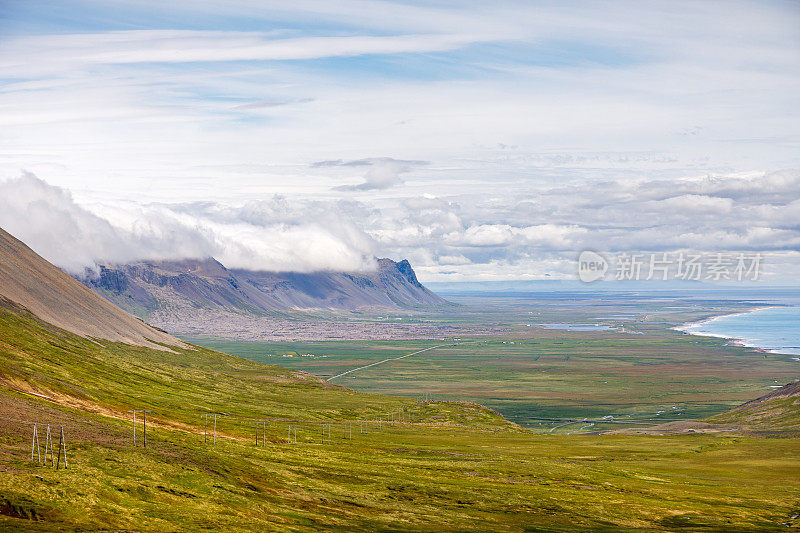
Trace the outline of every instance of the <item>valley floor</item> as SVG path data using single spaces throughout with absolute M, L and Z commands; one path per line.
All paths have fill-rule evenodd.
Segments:
M 697 342 L 643 320 L 640 334 L 613 333 L 540 330 L 535 339 L 474 340 L 481 350 L 452 347 L 437 355 L 437 349 L 371 369 L 385 377 L 390 368 L 392 387 L 416 384 L 422 374 L 438 387 L 435 401 L 421 400 L 425 389 L 407 388 L 404 396 L 356 392 L 298 369 L 273 366 L 196 347 L 162 351 L 82 338 L 44 324 L 30 316 L 0 309 L 0 531 L 587 531 L 769 531 L 800 527 L 800 441 L 793 432 L 660 435 L 534 433 L 475 403 L 453 401 L 458 380 L 478 384 L 482 367 L 494 361 L 482 387 L 461 388 L 479 400 L 515 395 L 536 381 L 547 398 L 528 397 L 553 409 L 583 409 L 589 402 L 568 403 L 604 362 L 617 366 L 601 372 L 640 376 L 635 381 L 614 381 L 602 394 L 634 403 L 654 395 L 647 410 L 683 395 L 686 404 L 730 388 L 743 368 L 753 368 L 752 351 L 728 346 L 718 339 Z M 385 342 L 353 349 L 353 344 L 325 347 L 330 357 L 269 358 L 329 367 L 329 374 L 431 345 L 429 341 Z M 38 464 L 46 424 L 65 427 L 68 469 Z M 767 368 L 724 398 L 730 403 L 757 396 L 766 375 L 786 366 L 769 358 Z M 134 447 L 130 410 L 148 410 L 147 449 L 143 445 L 140 421 Z M 32 422 L 37 423 L 41 446 L 31 461 Z M 213 443 L 213 414 L 217 414 L 217 443 Z M 539 379 L 508 380 L 514 373 Z M 664 386 L 660 392 L 651 385 L 655 378 Z M 556 315 L 537 320 L 555 323 Z M 575 312 L 575 322 L 588 317 Z
M 457 332 L 442 338 L 303 341 L 253 341 L 205 336 L 184 336 L 191 342 L 268 364 L 305 371 L 358 391 L 424 399 L 479 402 L 535 432 L 564 434 L 645 427 L 671 421 L 710 417 L 800 378 L 800 366 L 792 355 L 767 353 L 731 344 L 727 339 L 689 335 L 672 329 L 687 322 L 743 311 L 765 305 L 764 300 L 722 298 L 719 294 L 703 295 L 655 292 L 610 294 L 590 293 L 546 293 L 503 297 L 477 296 L 459 298 L 460 308 L 444 313 L 372 317 L 371 327 L 378 329 L 385 323 L 411 328 L 415 323 L 441 325 Z M 357 320 L 369 323 L 366 315 Z

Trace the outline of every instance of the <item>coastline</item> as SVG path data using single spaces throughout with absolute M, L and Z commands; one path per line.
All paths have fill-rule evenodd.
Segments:
M 778 348 L 770 347 L 766 347 L 761 344 L 763 341 L 733 334 L 723 334 L 703 330 L 702 327 L 720 320 L 740 316 L 748 315 L 766 310 L 795 307 L 794 306 L 778 305 L 770 305 L 754 308 L 747 311 L 720 315 L 695 322 L 692 322 L 673 327 L 672 330 L 679 331 L 685 334 L 708 337 L 728 339 L 730 345 L 749 348 L 762 353 L 771 353 L 785 355 L 798 355 L 797 351 L 784 351 L 787 350 L 797 350 L 797 347 L 784 347 Z
M 697 334 L 686 330 L 698 327 L 723 319 L 733 317 L 746 315 L 765 310 L 770 309 L 785 307 L 780 305 L 771 305 L 769 306 L 763 306 L 740 312 L 718 315 L 694 322 L 690 322 L 671 328 L 670 329 L 690 334 Z M 704 333 L 702 336 L 716 337 L 721 338 L 734 338 L 724 335 L 709 333 Z

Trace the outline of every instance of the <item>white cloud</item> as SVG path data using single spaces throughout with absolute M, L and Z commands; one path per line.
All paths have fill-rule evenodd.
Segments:
M 176 30 L 131 30 L 89 34 L 85 33 L 75 34 L 8 38 L 0 50 L 0 68 L 9 75 L 30 75 L 106 64 L 173 63 L 240 61 L 294 60 L 372 54 L 416 53 L 450 50 L 490 38 L 486 36 L 451 34 L 427 34 L 380 36 L 367 35 L 289 38 L 267 33 Z
M 722 198 L 693 194 L 685 194 L 678 196 L 674 196 L 655 203 L 654 207 L 677 211 L 693 213 L 727 213 L 731 211 L 733 206 L 733 200 L 730 198 Z
M 363 191 L 387 189 L 402 183 L 401 175 L 409 171 L 412 165 L 420 165 L 426 163 L 421 161 L 405 161 L 384 157 L 345 162 L 337 161 L 327 161 L 315 163 L 315 167 L 335 166 L 354 167 L 369 166 L 363 177 L 364 182 L 353 185 L 345 185 L 334 187 L 334 190 L 345 191 Z
M 514 235 L 512 228 L 508 225 L 488 224 L 470 226 L 463 234 L 451 234 L 448 239 L 452 244 L 464 246 L 476 246 L 480 247 L 489 246 L 493 247 L 506 245 L 513 241 Z
M 69 269 L 100 260 L 207 253 L 248 268 L 360 268 L 375 254 L 421 261 L 426 276 L 533 276 L 558 271 L 573 251 L 585 247 L 621 250 L 739 247 L 783 253 L 796 246 L 800 215 L 800 172 L 763 170 L 799 167 L 800 9 L 790 3 L 635 2 L 560 4 L 522 2 L 415 4 L 382 1 L 206 2 L 137 0 L 123 5 L 144 30 L 109 31 L 106 2 L 76 12 L 70 27 L 42 12 L 48 24 L 25 21 L 0 37 L 0 66 L 7 78 L 0 89 L 0 176 L 15 176 L 25 168 L 72 193 L 12 180 L 1 185 L 23 199 L 0 199 L 15 210 L 0 217 Z M 53 227 L 70 228 L 70 237 L 58 238 Z M 29 227 L 12 213 L 30 217 Z
M 328 214 L 327 223 L 319 218 L 296 216 L 293 220 L 263 204 L 248 204 L 236 209 L 221 209 L 213 205 L 198 209 L 185 206 L 117 204 L 97 209 L 115 221 L 115 224 L 77 204 L 68 191 L 47 184 L 29 172 L 19 178 L 0 182 L 0 226 L 53 263 L 73 273 L 96 268 L 97 263 L 125 263 L 140 260 L 153 260 L 214 257 L 230 268 L 278 271 L 314 271 L 319 270 L 360 271 L 374 268 L 371 239 L 352 225 Z
M 800 199 L 787 204 L 785 197 L 773 193 L 794 188 L 796 171 L 782 171 L 778 180 L 775 175 L 687 178 L 673 192 L 648 183 L 607 182 L 597 190 L 551 189 L 534 196 L 501 195 L 476 202 L 474 197 L 444 198 L 411 197 L 400 200 L 360 201 L 279 196 L 240 203 L 200 202 L 174 204 L 109 201 L 79 205 L 68 191 L 48 185 L 31 174 L 0 183 L 0 225 L 58 265 L 75 272 L 99 262 L 125 262 L 143 259 L 172 259 L 214 256 L 229 267 L 259 270 L 367 270 L 374 267 L 373 257 L 410 258 L 428 279 L 509 278 L 525 270 L 524 278 L 573 275 L 573 271 L 563 268 L 581 249 L 595 249 L 606 253 L 690 250 L 709 252 L 741 250 L 781 253 L 800 248 Z M 735 198 L 708 195 L 745 187 L 750 194 L 734 194 Z M 602 205 L 595 205 L 598 191 L 612 191 Z

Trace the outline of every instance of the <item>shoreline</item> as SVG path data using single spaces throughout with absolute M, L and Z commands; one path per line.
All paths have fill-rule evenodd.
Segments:
M 744 311 L 719 315 L 694 322 L 690 322 L 670 328 L 670 329 L 686 333 L 693 334 L 686 329 L 701 326 L 725 318 L 745 315 L 769 309 L 772 309 L 787 306 L 775 305 L 771 305 L 769 306 L 763 306 Z M 723 338 L 733 338 L 727 336 L 716 334 L 705 334 L 702 336 L 709 336 Z
M 725 314 L 712 317 L 695 322 L 691 322 L 670 328 L 670 329 L 690 335 L 726 339 L 730 340 L 729 345 L 748 348 L 761 353 L 768 353 L 784 355 L 798 355 L 797 353 L 781 351 L 787 349 L 797 349 L 793 347 L 773 348 L 766 348 L 757 344 L 760 340 L 703 331 L 691 331 L 695 328 L 700 328 L 704 325 L 726 318 L 747 315 L 770 309 L 793 307 L 796 306 L 778 305 L 770 305 L 754 308 L 747 311 Z

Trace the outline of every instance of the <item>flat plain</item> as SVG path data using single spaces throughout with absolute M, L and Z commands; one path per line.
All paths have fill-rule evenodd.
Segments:
M 772 295 L 761 295 L 761 299 L 720 298 L 718 294 L 623 293 L 619 294 L 570 293 L 448 296 L 463 307 L 444 315 L 420 313 L 371 317 L 375 328 L 382 322 L 430 323 L 490 330 L 486 334 L 413 339 L 276 342 L 254 342 L 186 336 L 192 342 L 257 361 L 302 370 L 324 378 L 435 346 L 440 347 L 401 359 L 375 365 L 336 378 L 330 381 L 363 392 L 443 400 L 464 400 L 478 402 L 535 431 L 556 432 L 593 431 L 658 423 L 670 419 L 695 419 L 713 415 L 765 393 L 774 387 L 800 378 L 800 365 L 789 355 L 773 354 L 734 345 L 726 339 L 689 335 L 673 330 L 675 326 L 724 314 L 740 312 L 766 305 Z

